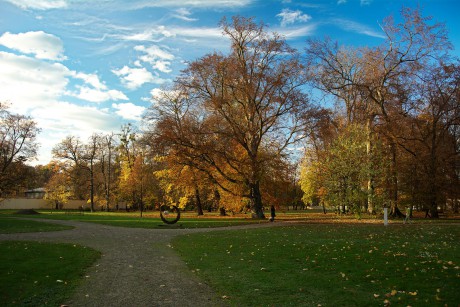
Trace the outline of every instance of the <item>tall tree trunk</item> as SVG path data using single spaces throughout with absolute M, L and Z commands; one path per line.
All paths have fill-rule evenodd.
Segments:
M 260 184 L 257 180 L 255 183 L 251 183 L 249 184 L 250 192 L 250 205 L 252 213 L 252 218 L 262 219 L 266 218 L 263 211 L 262 199 L 260 189 Z
M 94 176 L 93 163 L 91 159 L 90 168 L 90 208 L 91 212 L 94 212 Z
M 437 122 L 433 121 L 432 134 L 431 142 L 430 159 L 429 171 L 428 178 L 430 186 L 429 189 L 430 208 L 430 212 L 431 218 L 439 218 L 438 209 L 437 210 L 438 202 L 438 198 L 439 190 L 438 192 L 437 173 L 437 150 L 436 141 L 437 143 L 436 134 L 436 123 Z
M 390 176 L 390 197 L 391 209 L 391 213 L 390 215 L 394 217 L 402 217 L 404 216 L 400 211 L 398 207 L 398 189 L 397 166 L 397 150 L 396 145 L 397 144 L 392 141 L 390 145 L 391 154 L 392 158 L 391 157 Z
M 198 188 L 195 188 L 195 195 L 197 207 L 197 215 L 200 216 L 204 215 L 202 205 L 200 196 Z
M 112 155 L 110 147 L 109 148 L 108 161 L 107 178 L 105 195 L 106 201 L 106 211 L 108 212 L 110 209 L 110 198 L 111 180 L 111 163 Z
M 372 143 L 371 139 L 372 135 L 372 125 L 373 117 L 369 116 L 366 124 L 367 134 L 366 147 L 367 155 L 369 166 L 368 172 L 367 193 L 367 209 L 368 213 L 373 214 L 375 213 L 374 202 L 374 180 L 372 172 L 373 171 L 372 154 Z

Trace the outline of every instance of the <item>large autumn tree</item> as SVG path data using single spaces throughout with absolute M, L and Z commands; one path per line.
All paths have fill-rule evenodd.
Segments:
M 247 200 L 255 218 L 264 218 L 261 191 L 261 182 L 266 173 L 267 165 L 284 153 L 287 146 L 297 140 L 303 128 L 303 115 L 308 108 L 308 99 L 302 88 L 306 81 L 305 74 L 296 50 L 292 49 L 281 36 L 275 33 L 267 33 L 265 24 L 258 24 L 251 18 L 233 17 L 231 21 L 224 18 L 220 24 L 224 35 L 230 40 L 230 52 L 226 54 L 216 53 L 208 54 L 191 63 L 176 80 L 172 97 L 163 96 L 154 106 L 160 106 L 161 112 L 156 111 L 156 132 L 158 136 L 169 140 L 169 149 L 181 154 L 185 159 L 204 174 L 225 193 L 238 194 Z M 160 104 L 177 105 L 178 101 L 182 101 L 179 117 L 176 108 L 164 108 Z M 194 110 L 193 114 L 187 110 Z

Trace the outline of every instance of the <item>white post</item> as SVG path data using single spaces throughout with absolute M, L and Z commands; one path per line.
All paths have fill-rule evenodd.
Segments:
M 384 208 L 384 225 L 387 226 L 388 224 L 388 208 Z

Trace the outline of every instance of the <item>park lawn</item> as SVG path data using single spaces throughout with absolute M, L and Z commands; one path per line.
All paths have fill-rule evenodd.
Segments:
M 56 220 L 69 220 L 85 222 L 89 222 L 120 227 L 156 229 L 187 228 L 208 228 L 234 226 L 255 223 L 260 223 L 266 221 L 255 220 L 247 218 L 239 218 L 225 217 L 221 218 L 213 217 L 193 217 L 189 215 L 181 219 L 175 224 L 170 225 L 164 224 L 159 217 L 159 213 L 144 213 L 141 219 L 139 212 L 130 213 L 122 212 L 85 212 L 81 214 L 78 212 L 40 211 L 41 214 L 28 216 L 26 217 Z M 24 216 L 17 215 L 13 215 L 20 218 Z
M 177 237 L 173 242 L 173 246 L 194 273 L 202 278 L 233 306 L 360 306 L 397 304 L 403 306 L 458 306 L 460 299 L 460 252 L 459 247 L 460 225 L 428 225 L 419 224 L 390 226 L 362 224 L 307 224 L 290 227 L 278 227 L 193 234 Z
M 84 277 L 84 270 L 100 257 L 100 253 L 92 249 L 70 244 L 58 244 L 20 241 L 5 241 L 0 243 L 0 289 L 0 300 L 3 306 L 59 306 L 69 298 L 76 286 Z
M 24 220 L 9 218 L 11 217 L 0 216 L 0 233 L 16 233 L 37 232 L 41 232 L 56 231 L 72 229 L 73 227 L 69 226 L 61 225 L 54 224 L 29 220 Z

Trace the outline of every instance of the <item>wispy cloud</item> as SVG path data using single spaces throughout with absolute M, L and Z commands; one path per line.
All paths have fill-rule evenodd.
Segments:
M 163 40 L 164 38 L 173 37 L 175 34 L 166 28 L 165 26 L 160 25 L 158 26 L 153 26 L 146 30 L 131 29 L 129 33 L 125 34 L 113 35 L 113 37 L 123 40 L 130 41 L 142 41 L 159 42 Z
M 306 37 L 314 35 L 315 32 L 317 28 L 317 24 L 311 24 L 301 27 L 288 27 L 290 28 L 285 27 L 274 29 L 275 32 L 280 34 L 284 36 L 287 40 L 291 40 L 299 38 Z
M 185 8 L 180 8 L 176 10 L 175 9 L 175 13 L 172 16 L 181 20 L 182 20 L 190 22 L 196 21 L 199 19 L 189 17 L 191 14 L 190 10 L 189 10 Z
M 293 24 L 299 22 L 305 22 L 309 21 L 312 17 L 309 15 L 303 13 L 302 11 L 298 10 L 294 11 L 289 9 L 283 9 L 282 12 L 276 15 L 278 17 L 281 19 L 281 26 L 285 26 L 291 24 Z
M 133 0 L 129 1 L 121 0 L 112 0 L 110 1 L 98 1 L 98 6 L 112 10 L 135 10 L 152 7 L 173 8 L 193 7 L 196 8 L 226 8 L 243 7 L 252 4 L 255 0 L 183 0 L 179 1 L 171 0 Z M 94 0 L 81 0 L 77 1 L 63 0 L 5 0 L 23 9 L 45 10 L 56 9 L 61 9 L 71 7 L 86 7 L 88 8 L 94 5 Z
M 38 0 L 40 1 L 34 0 L 5 0 L 23 9 L 32 9 L 41 10 L 56 9 L 65 8 L 68 6 L 68 2 L 65 0 Z
M 249 5 L 255 1 L 253 0 L 183 0 L 179 1 L 165 0 L 158 0 L 154 1 L 148 0 L 136 0 L 138 1 L 133 1 L 127 6 L 136 9 L 150 7 L 185 7 L 208 8 L 222 8 L 239 7 L 243 7 Z M 127 3 L 124 0 L 123 3 Z
M 385 38 L 384 34 L 373 29 L 372 29 L 366 25 L 351 20 L 339 18 L 335 18 L 329 21 L 335 25 L 348 31 L 357 33 L 373 37 L 380 38 Z

